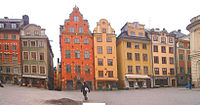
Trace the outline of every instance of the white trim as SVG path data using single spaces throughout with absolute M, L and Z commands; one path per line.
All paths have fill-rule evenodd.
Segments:
M 37 60 L 37 52 L 35 51 L 30 51 L 30 60 L 33 60 L 35 59 L 32 59 L 32 57 L 31 53 L 34 52 L 35 52 L 36 56 L 36 59 L 35 60 Z
M 46 69 L 45 65 L 39 65 L 39 74 L 41 74 L 40 71 L 40 67 L 44 67 L 44 69 L 45 73 L 41 75 L 46 75 Z
M 23 67 L 23 73 L 26 73 L 25 70 L 25 66 L 28 66 L 28 71 L 27 73 L 30 73 L 30 69 L 29 68 L 30 68 L 28 64 L 24 64 Z
M 29 60 L 29 52 L 27 51 L 23 51 L 22 56 L 23 56 L 23 60 Z M 24 52 L 28 52 L 28 59 L 24 59 Z
M 31 74 L 37 74 L 37 65 L 31 65 Z M 36 73 L 33 73 L 32 70 L 32 66 L 36 66 Z

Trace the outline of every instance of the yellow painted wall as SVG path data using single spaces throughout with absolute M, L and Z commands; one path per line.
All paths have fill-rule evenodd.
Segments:
M 116 47 L 116 36 L 114 32 L 114 28 L 113 30 L 109 22 L 105 19 L 101 19 L 97 24 L 97 26 L 94 30 L 94 53 L 95 69 L 95 80 L 98 81 L 98 80 L 103 81 L 116 81 L 116 83 L 118 79 L 117 76 L 117 64 Z M 98 54 L 97 50 L 97 46 L 102 46 L 103 50 L 103 52 L 102 54 Z M 105 75 L 106 71 L 113 71 L 113 78 L 109 78 L 108 75 L 109 74 Z M 112 66 L 108 66 L 107 61 L 107 59 L 113 59 L 113 64 Z M 103 60 L 103 66 L 99 66 L 98 63 L 98 58 L 104 59 Z M 112 54 L 107 54 L 107 47 L 112 47 Z M 98 71 L 103 71 L 103 78 L 99 78 L 98 75 Z M 103 38 L 102 39 L 102 42 L 98 42 L 97 39 L 99 37 Z M 107 42 L 107 38 L 111 38 L 112 40 L 112 42 Z M 102 30 L 104 28 L 106 29 L 106 33 L 103 33 Z M 96 86 L 97 88 L 97 83 Z

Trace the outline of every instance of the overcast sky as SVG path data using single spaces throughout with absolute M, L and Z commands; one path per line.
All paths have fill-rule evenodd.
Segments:
M 59 38 L 59 25 L 64 25 L 64 20 L 69 18 L 69 15 L 72 11 L 74 6 L 77 5 L 80 11 L 83 15 L 84 19 L 87 19 L 89 22 L 91 33 L 95 27 L 97 22 L 102 18 L 106 19 L 110 22 L 112 27 L 115 29 L 116 35 L 120 35 L 120 30 L 126 22 L 134 22 L 136 21 L 140 23 L 145 25 L 145 28 L 158 28 L 162 29 L 165 28 L 169 32 L 176 30 L 181 29 L 183 33 L 187 34 L 190 33 L 186 30 L 186 26 L 190 23 L 190 19 L 195 16 L 200 15 L 200 11 L 199 0 L 2 0 L 0 8 L 0 19 L 6 16 L 10 18 L 22 18 L 22 15 L 26 14 L 30 16 L 29 17 L 30 23 L 36 24 L 41 26 L 41 27 L 46 29 L 46 33 L 50 40 L 54 40 L 51 43 L 54 54 L 54 67 L 58 56 L 60 59 Z

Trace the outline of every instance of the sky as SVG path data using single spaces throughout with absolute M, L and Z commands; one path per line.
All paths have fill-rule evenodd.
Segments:
M 73 7 L 78 6 L 80 11 L 83 15 L 84 19 L 87 19 L 89 23 L 91 32 L 93 32 L 94 27 L 95 28 L 98 21 L 103 18 L 107 19 L 110 23 L 112 28 L 114 28 L 117 36 L 120 34 L 120 29 L 124 26 L 126 22 L 138 22 L 145 25 L 145 28 L 158 28 L 162 29 L 165 28 L 169 32 L 180 29 L 184 34 L 189 34 L 189 31 L 186 30 L 187 25 L 190 24 L 190 19 L 196 16 L 200 15 L 200 11 L 199 0 L 2 0 L 0 8 L 0 18 L 8 17 L 9 18 L 17 18 L 21 19 L 24 14 L 28 15 L 30 23 L 40 25 L 41 27 L 46 29 L 46 34 L 49 38 L 49 40 L 52 40 L 51 43 L 54 55 L 54 66 L 56 66 L 57 58 L 60 58 L 59 37 L 60 33 L 59 30 L 59 26 L 64 24 L 64 20 L 69 18 L 69 14 L 73 11 Z

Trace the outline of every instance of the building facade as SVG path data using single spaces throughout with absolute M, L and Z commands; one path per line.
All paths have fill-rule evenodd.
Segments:
M 45 33 L 45 29 L 44 29 L 39 26 L 35 24 L 28 24 L 23 27 L 22 28 L 20 33 L 21 37 L 21 43 L 22 49 L 21 47 L 22 61 L 22 73 L 23 71 L 22 78 L 22 85 L 24 85 L 32 87 L 38 87 L 52 89 L 53 87 L 53 75 L 54 71 L 53 64 L 53 54 L 49 40 L 46 34 Z
M 176 57 L 175 55 L 176 63 L 175 61 L 176 66 L 176 70 L 177 82 L 177 86 L 185 86 L 190 83 L 189 82 L 190 79 L 187 78 L 191 78 L 191 68 L 190 51 L 190 36 L 188 35 L 186 35 L 180 32 L 182 31 L 180 30 L 177 31 L 173 31 L 170 33 L 175 35 L 175 39 L 176 45 L 175 47 L 176 51 L 175 50 Z
M 83 81 L 87 82 L 87 83 L 91 89 L 94 89 L 94 70 L 93 45 L 93 38 L 89 29 L 89 26 L 88 21 L 83 19 L 83 15 L 80 12 L 78 7 L 74 7 L 73 10 L 68 19 L 65 20 L 64 26 L 60 26 L 60 41 L 61 57 L 62 77 L 62 90 L 69 89 L 80 89 Z
M 21 73 L 22 75 L 21 68 L 21 58 L 20 47 L 21 49 L 20 42 L 20 28 L 22 24 L 23 26 L 23 20 L 21 19 L 10 19 L 7 17 L 0 19 L 0 80 L 2 80 L 4 84 L 5 83 L 19 84 L 19 83 L 21 79 Z
M 152 29 L 148 31 L 147 30 L 149 38 L 151 38 L 152 62 L 152 68 L 154 81 L 153 86 L 159 87 L 168 86 L 176 86 L 176 80 L 175 63 L 175 44 L 174 35 L 170 35 L 165 29 L 161 30 L 157 29 Z
M 200 39 L 199 41 L 200 37 L 200 15 L 198 16 L 197 16 L 191 19 L 190 21 L 191 23 L 187 26 L 187 30 L 191 31 L 190 32 L 190 52 L 191 62 L 192 66 L 191 64 L 192 70 L 191 69 L 192 79 L 192 85 L 193 83 L 195 87 L 200 87 Z
M 117 65 L 116 46 L 116 37 L 114 29 L 111 26 L 109 22 L 105 19 L 101 19 L 98 23 L 97 21 L 97 25 L 93 32 L 94 46 L 94 64 L 95 70 L 94 68 L 95 74 L 95 88 L 98 89 L 110 89 L 117 88 L 118 77 L 117 76 Z
M 117 37 L 117 60 L 118 72 L 119 84 L 119 88 L 142 88 L 151 87 L 151 78 L 152 74 L 151 67 L 151 55 L 150 40 L 146 34 L 145 33 L 144 25 L 137 23 L 139 22 L 136 22 L 132 23 L 127 23 L 123 26 L 121 30 L 121 34 Z

